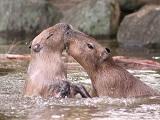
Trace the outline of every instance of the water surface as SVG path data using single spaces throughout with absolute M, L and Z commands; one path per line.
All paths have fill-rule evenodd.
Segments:
M 97 120 L 107 120 L 105 119 L 114 120 L 136 120 L 134 119 L 141 120 L 150 120 L 148 119 L 156 120 L 160 120 L 160 97 L 138 98 L 127 98 L 129 99 L 122 98 L 122 99 L 106 97 L 96 98 L 90 98 L 84 99 L 80 98 L 70 99 L 55 99 L 57 98 L 44 99 L 39 97 L 29 98 L 23 96 L 23 89 L 25 81 L 26 74 L 26 70 L 29 62 L 23 61 L 0 61 L 0 120 L 10 120 L 8 119 L 17 120 L 54 120 L 58 119 L 63 120 L 90 120 L 88 119 Z M 160 71 L 146 70 L 129 70 L 131 73 L 153 88 L 160 91 Z M 74 62 L 68 66 L 68 79 L 71 81 L 76 83 L 79 82 L 83 84 L 90 90 L 91 83 L 89 77 L 83 69 L 78 63 Z M 112 50 L 115 55 L 122 55 L 139 56 L 145 58 L 160 57 L 159 53 L 155 50 L 156 51 L 146 52 L 145 50 L 140 52 L 135 52 L 135 51 L 128 53 L 128 51 L 134 50 L 125 50 L 117 47 L 111 42 L 106 42 L 103 40 L 99 41 L 105 46 L 109 46 L 113 48 Z M 14 53 L 15 49 L 8 50 L 12 44 L 8 43 L 4 43 L 0 45 L 0 53 L 7 53 L 9 52 Z M 27 47 L 24 43 L 15 47 L 19 50 L 15 52 L 16 53 L 28 53 L 29 49 Z

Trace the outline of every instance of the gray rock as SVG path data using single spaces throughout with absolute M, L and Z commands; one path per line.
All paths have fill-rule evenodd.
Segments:
M 139 8 L 144 5 L 151 4 L 160 4 L 160 0 L 118 0 L 120 4 L 121 9 L 125 11 L 133 11 Z
M 117 37 L 120 44 L 124 46 L 140 46 L 138 47 L 144 46 L 151 47 L 155 48 L 160 46 L 160 6 L 149 5 L 151 6 L 146 6 L 142 8 L 142 9 L 137 12 L 126 16 L 122 22 L 119 29 L 118 33 L 118 37 Z
M 76 6 L 72 8 L 64 14 L 64 17 L 62 21 L 65 22 L 72 24 L 75 27 L 82 31 L 87 33 L 88 34 L 96 36 L 109 36 L 115 34 L 117 31 L 118 26 L 119 22 L 119 18 L 120 14 L 119 5 L 117 1 L 115 0 L 87 0 L 80 3 Z
M 60 14 L 56 9 L 45 0 L 0 0 L 0 32 L 7 32 L 16 33 L 20 32 L 31 33 L 40 31 L 45 28 L 49 26 L 53 25 L 57 22 L 58 22 L 61 16 L 61 12 Z

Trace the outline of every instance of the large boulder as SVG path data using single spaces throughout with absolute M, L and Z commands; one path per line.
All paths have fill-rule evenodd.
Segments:
M 118 31 L 117 30 L 119 23 L 119 18 L 120 14 L 119 5 L 118 1 L 114 0 L 85 0 L 87 1 L 83 1 L 66 12 L 65 11 L 64 17 L 62 21 L 65 22 L 72 24 L 75 27 L 82 31 L 87 33 L 88 34 L 96 36 L 109 36 L 114 34 Z
M 160 0 L 118 0 L 120 4 L 121 9 L 124 11 L 133 11 L 139 8 L 144 5 L 151 4 L 160 4 Z
M 146 6 L 142 8 L 142 9 L 137 12 L 126 16 L 120 25 L 119 31 L 118 32 L 118 36 L 117 38 L 120 44 L 124 46 L 137 46 L 142 47 L 140 46 L 155 47 L 159 47 L 160 43 L 160 6 L 150 5 L 151 6 Z
M 60 17 L 61 17 L 61 13 L 58 12 L 56 8 L 55 8 L 51 5 L 45 0 L 0 0 L 0 33 L 4 32 L 17 33 L 22 32 L 27 33 L 31 33 L 40 31 L 45 28 L 54 24 L 59 21 Z

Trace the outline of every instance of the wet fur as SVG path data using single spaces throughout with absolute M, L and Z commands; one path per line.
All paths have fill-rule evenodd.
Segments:
M 127 71 L 121 67 L 116 64 L 117 63 L 109 65 L 107 63 L 109 62 L 112 60 L 112 63 L 114 61 L 110 58 L 110 59 L 108 62 L 108 60 L 103 63 L 104 65 L 103 67 L 99 68 L 95 74 L 97 75 L 93 80 L 94 85 L 97 91 L 97 93 L 99 96 L 103 96 L 120 97 L 133 97 L 148 96 L 152 96 L 159 95 L 158 92 L 154 91 L 151 87 L 148 86 L 144 83 L 136 78 Z M 104 89 L 105 87 L 105 91 Z
M 95 39 L 88 36 L 83 33 L 74 30 L 70 30 L 66 35 L 65 33 L 65 38 L 67 42 L 68 48 L 68 53 L 78 62 L 82 65 L 87 72 L 91 79 L 92 84 L 93 88 L 93 92 L 94 96 L 100 96 L 121 97 L 130 97 L 155 96 L 160 95 L 159 92 L 156 91 L 151 88 L 141 81 L 136 78 L 132 75 L 126 70 L 116 64 L 113 60 L 110 51 L 106 49 L 95 40 Z M 87 46 L 88 43 L 94 47 Z M 94 48 L 95 49 L 90 49 L 90 48 Z
M 50 89 L 50 88 L 56 84 L 59 84 L 66 80 L 66 73 L 64 63 L 62 59 L 62 52 L 64 48 L 63 34 L 64 34 L 65 29 L 65 25 L 61 24 L 58 24 L 45 30 L 41 33 L 32 41 L 31 48 L 31 60 L 28 69 L 28 78 L 25 85 L 25 95 L 28 96 L 44 96 L 42 97 L 54 96 L 54 91 Z M 35 49 L 34 47 L 37 43 L 41 48 L 39 51 L 39 49 Z
M 69 97 L 75 97 L 75 95 L 79 93 L 83 98 L 91 97 L 86 90 L 82 85 L 75 85 L 66 80 L 67 78 L 67 71 L 66 71 L 64 62 L 62 59 L 62 51 L 63 51 L 65 47 L 64 34 L 70 27 L 69 25 L 61 23 L 59 23 L 54 26 L 47 29 L 42 32 L 32 41 L 31 48 L 31 60 L 28 69 L 28 79 L 26 80 L 25 87 L 25 95 L 28 96 L 41 96 L 46 98 L 49 97 L 62 97 L 60 98 Z

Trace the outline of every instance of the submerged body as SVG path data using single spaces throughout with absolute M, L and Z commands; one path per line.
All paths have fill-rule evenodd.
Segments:
M 68 30 L 65 34 L 64 38 L 66 39 L 68 48 L 68 53 L 78 62 L 79 62 L 86 71 L 91 79 L 92 84 L 93 88 L 93 96 L 100 96 L 121 97 L 130 97 L 151 96 L 155 96 L 160 95 L 159 92 L 156 91 L 151 88 L 141 81 L 136 78 L 132 75 L 126 70 L 119 66 L 113 61 L 110 50 L 107 48 L 105 48 L 101 45 L 94 39 L 85 34 L 78 31 L 72 30 Z
M 73 86 L 76 86 L 67 81 L 67 73 L 65 67 L 64 61 L 62 59 L 62 53 L 64 49 L 64 41 L 63 37 L 65 32 L 69 29 L 69 25 L 63 23 L 59 23 L 41 32 L 38 36 L 33 39 L 31 46 L 31 60 L 28 69 L 28 78 L 25 85 L 25 95 L 28 96 L 41 96 L 46 98 L 51 96 L 52 97 L 74 97 L 77 93 L 81 93 Z M 88 97 L 89 94 L 85 93 L 83 94 L 87 95 L 84 97 Z

